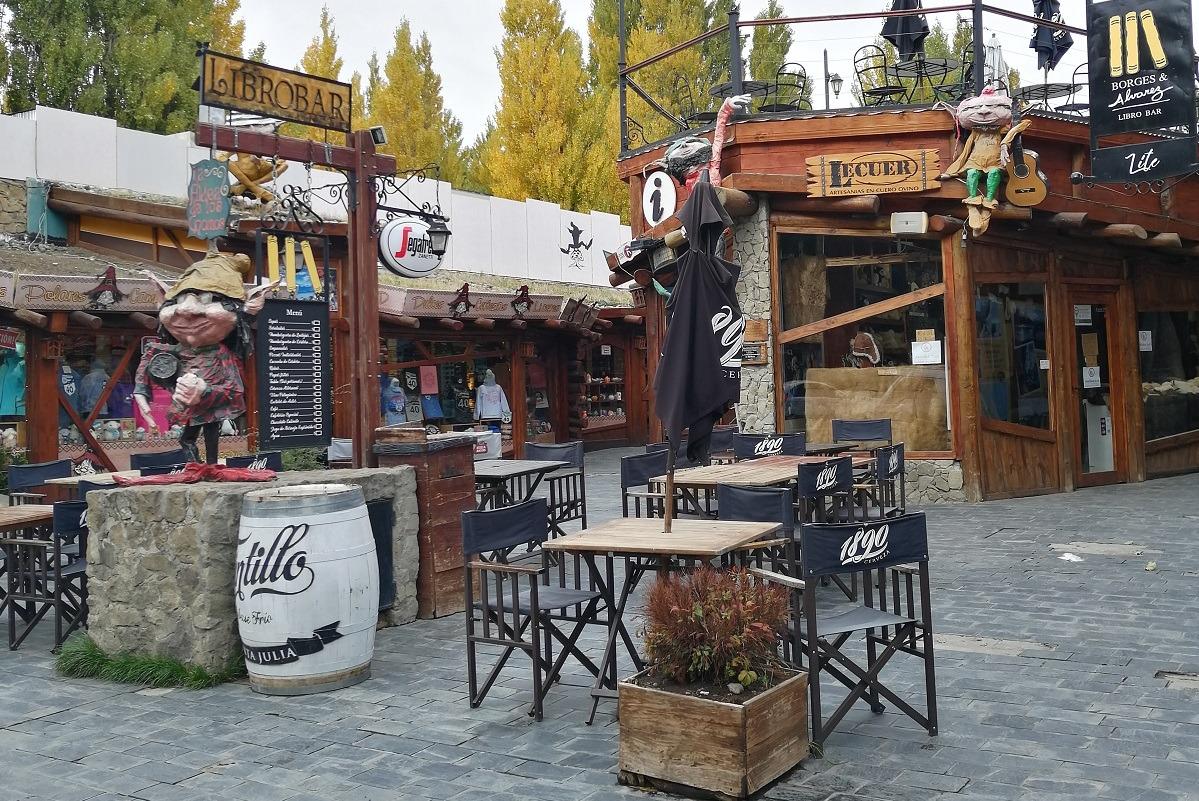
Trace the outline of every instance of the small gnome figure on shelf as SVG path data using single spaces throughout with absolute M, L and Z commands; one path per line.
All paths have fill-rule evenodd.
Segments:
M 258 287 L 247 295 L 243 281 L 252 275 L 251 260 L 244 254 L 213 253 L 189 267 L 170 289 L 151 273 L 146 273 L 160 294 L 160 334 L 164 341 L 151 346 L 143 356 L 135 377 L 134 398 L 145 419 L 150 422 L 152 436 L 159 434 L 150 407 L 153 383 L 171 390 L 172 400 L 167 416 L 172 432 L 178 431 L 180 445 L 191 462 L 199 461 L 197 439 L 202 430 L 204 436 L 206 462 L 217 463 L 221 422 L 237 418 L 246 411 L 245 388 L 241 372 L 243 360 L 253 349 L 248 318 L 260 312 L 265 302 L 265 295 L 275 284 Z
M 957 125 L 970 131 L 959 155 L 939 178 L 946 179 L 964 175 L 968 195 L 963 202 L 968 208 L 968 224 L 974 236 L 981 236 L 987 230 L 992 212 L 997 206 L 996 198 L 1009 160 L 1008 145 L 1030 125 L 1030 120 L 1024 120 L 1012 127 L 1012 100 L 1006 93 L 1002 94 L 988 87 L 980 95 L 963 100 L 957 107 L 947 106 Z M 985 176 L 985 194 L 980 192 L 980 184 Z

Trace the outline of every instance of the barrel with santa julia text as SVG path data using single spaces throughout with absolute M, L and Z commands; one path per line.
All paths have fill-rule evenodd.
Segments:
M 327 691 L 355 684 L 369 678 L 378 610 L 379 586 L 377 556 L 362 489 L 354 485 L 320 484 L 253 491 L 244 496 L 238 541 L 235 589 L 239 631 L 252 689 L 264 694 L 295 695 Z

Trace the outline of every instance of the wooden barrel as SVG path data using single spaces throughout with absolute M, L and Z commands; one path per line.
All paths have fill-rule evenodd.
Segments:
M 340 484 L 319 484 L 253 491 L 244 496 L 238 543 L 235 585 L 239 631 L 252 688 L 257 692 L 276 695 L 297 695 L 333 690 L 358 683 L 369 677 L 378 611 L 379 585 L 377 557 L 364 498 L 360 487 Z

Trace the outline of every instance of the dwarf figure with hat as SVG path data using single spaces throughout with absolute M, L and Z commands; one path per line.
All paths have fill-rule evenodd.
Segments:
M 122 292 L 117 286 L 115 268 L 110 265 L 98 278 L 99 284 L 87 293 L 88 301 L 88 308 L 92 310 L 104 310 L 108 309 L 126 297 L 126 293 Z
M 970 131 L 959 155 L 939 178 L 946 179 L 964 174 L 967 196 L 963 202 L 968 208 L 968 225 L 975 236 L 980 236 L 987 230 L 992 212 L 997 206 L 997 196 L 1009 159 L 1009 145 L 1032 123 L 1025 119 L 1012 127 L 1012 99 L 1006 94 L 1001 94 L 988 87 L 977 96 L 965 99 L 957 107 L 947 106 L 957 125 Z M 981 190 L 981 183 L 985 177 L 985 195 Z
M 153 383 L 165 387 L 173 393 L 167 416 L 170 424 L 181 426 L 180 445 L 191 462 L 199 461 L 197 439 L 203 430 L 207 463 L 216 463 L 221 422 L 237 418 L 246 412 L 245 389 L 241 371 L 243 361 L 253 349 L 248 318 L 263 309 L 265 293 L 275 285 L 262 286 L 246 294 L 244 282 L 252 273 L 250 258 L 243 254 L 214 253 L 189 267 L 170 289 L 151 273 L 146 272 L 160 296 L 159 323 L 163 342 L 152 345 L 143 356 L 135 376 L 134 397 L 145 418 L 151 421 L 152 433 L 157 433 L 149 405 Z

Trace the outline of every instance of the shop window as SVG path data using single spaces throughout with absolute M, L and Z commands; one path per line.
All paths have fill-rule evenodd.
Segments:
M 1146 440 L 1156 440 L 1192 431 L 1199 430 L 1199 311 L 1167 311 L 1163 312 L 1142 312 L 1138 314 L 1138 334 Z
M 379 375 L 380 417 L 385 424 L 420 422 L 444 432 L 470 429 L 483 430 L 490 429 L 501 433 L 503 448 L 508 451 L 512 449 L 511 365 L 505 341 L 477 342 L 414 340 L 383 338 L 384 365 Z
M 782 233 L 778 237 L 778 266 L 782 299 L 782 321 L 784 330 L 807 325 L 832 316 L 933 286 L 941 282 L 941 246 L 939 240 L 901 240 L 894 237 L 856 237 Z
M 813 334 L 782 345 L 782 412 L 784 432 L 805 432 L 809 441 L 829 442 L 832 419 L 891 419 L 895 440 L 904 442 L 909 451 L 947 451 L 951 446 L 947 412 L 943 298 L 937 297 Z
M 625 402 L 626 356 L 624 349 L 616 345 L 604 343 L 592 346 L 589 352 L 584 379 L 584 396 L 581 400 L 584 427 L 589 430 L 626 424 Z
M 986 418 L 1042 429 L 1050 429 L 1048 370 L 1042 366 L 1047 358 L 1045 295 L 1043 283 L 988 283 L 977 285 L 975 294 L 976 342 L 981 411 Z

